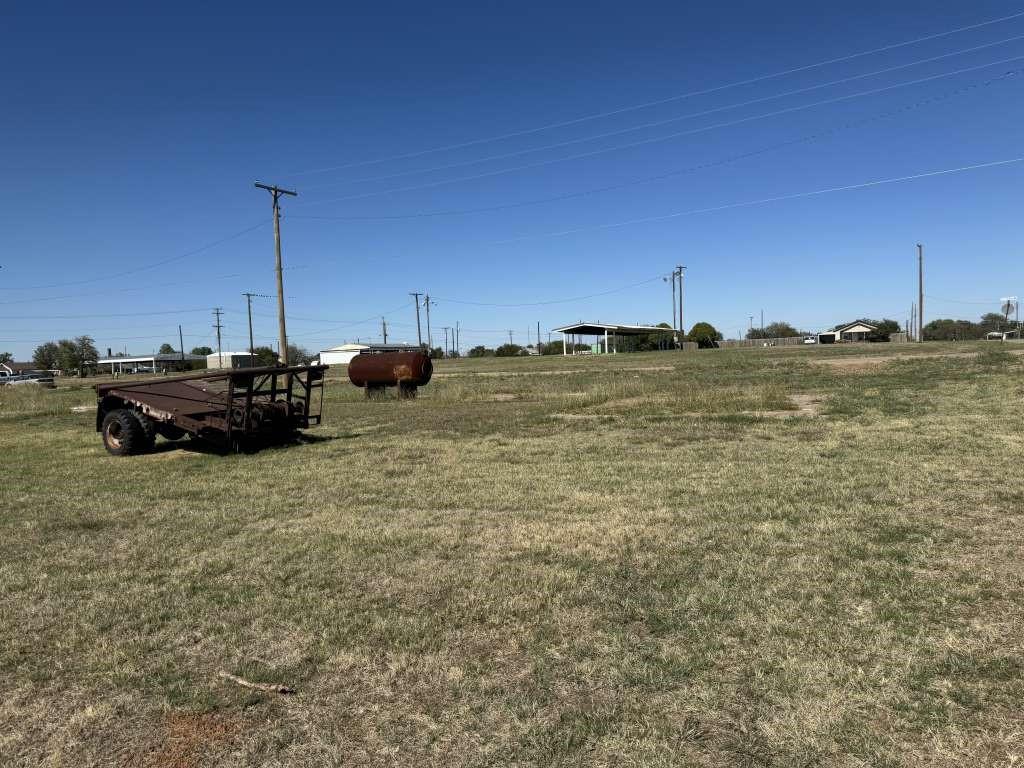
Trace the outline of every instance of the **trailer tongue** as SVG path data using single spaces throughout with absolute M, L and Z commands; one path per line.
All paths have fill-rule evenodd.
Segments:
M 96 386 L 97 396 L 96 430 L 101 432 L 106 450 L 115 455 L 131 455 L 152 449 L 157 433 L 172 441 L 189 434 L 216 444 L 227 451 L 262 442 L 278 442 L 294 435 L 296 431 L 318 425 L 321 420 L 324 372 L 328 366 L 307 366 L 251 368 L 149 381 L 101 384 Z

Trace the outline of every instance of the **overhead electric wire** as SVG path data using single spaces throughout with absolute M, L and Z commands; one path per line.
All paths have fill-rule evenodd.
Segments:
M 32 304 L 40 302 L 97 296 L 104 296 L 116 293 L 122 293 L 146 291 L 152 292 L 156 288 L 164 288 L 183 285 L 195 285 L 195 279 L 183 281 L 173 282 L 163 282 L 152 284 L 145 284 L 129 288 L 107 289 L 82 293 L 14 300 L 8 301 L 0 301 L 0 306 L 18 304 Z M 206 280 L 217 280 L 243 277 L 240 273 L 202 278 Z
M 816 107 L 840 102 L 979 70 L 1024 59 L 1023 55 L 991 62 L 859 92 L 777 110 L 688 130 L 675 132 L 632 142 L 522 165 L 427 183 L 361 193 L 305 203 L 305 207 L 365 198 L 400 192 L 413 191 L 506 174 L 604 154 L 612 152 L 697 134 L 720 128 L 729 127 L 771 117 L 797 112 Z
M 897 71 L 1024 39 L 1024 35 L 1017 35 L 1012 37 L 877 70 L 736 103 L 719 106 L 701 111 L 567 140 L 551 144 L 529 148 L 428 168 L 405 171 L 371 177 L 343 180 L 305 187 L 306 191 L 348 184 L 367 183 L 406 176 L 430 173 L 481 164 L 492 161 L 525 155 L 615 136 L 727 111 L 826 88 Z
M 106 281 L 154 269 L 201 253 L 267 225 L 270 222 L 264 221 L 179 255 L 141 266 L 119 272 L 105 272 L 100 276 L 78 281 L 70 281 L 28 286 L 8 286 L 0 287 L 0 290 L 10 290 L 15 291 L 44 289 L 87 284 Z
M 201 308 L 144 312 L 136 311 L 124 313 L 94 314 L 52 315 L 48 315 L 44 317 L 27 317 L 22 315 L 8 316 L 0 316 L 0 320 L 24 320 L 31 321 L 55 319 L 76 319 L 99 318 L 130 317 L 164 315 L 182 314 L 196 312 L 210 312 L 209 308 L 205 307 Z
M 317 337 L 318 334 L 341 330 L 345 328 L 352 327 L 380 319 L 380 318 L 408 308 L 413 305 L 413 302 L 406 302 L 405 304 L 390 310 L 380 313 L 376 313 L 368 318 L 363 320 L 349 322 L 330 328 L 319 329 L 301 334 L 293 334 L 293 337 L 298 338 Z
M 590 299 L 625 291 L 663 279 L 665 275 L 658 275 L 654 277 L 606 291 L 582 296 L 536 302 L 512 303 L 494 303 L 462 300 L 440 297 L 436 297 L 439 302 L 443 301 L 458 304 L 475 306 L 509 308 L 543 306 L 576 302 Z
M 290 214 L 287 218 L 313 220 L 373 221 L 378 220 L 395 220 L 464 215 L 505 210 L 577 198 L 616 190 L 718 167 L 803 143 L 809 143 L 846 130 L 859 127 L 958 96 L 1006 80 L 1024 72 L 1024 68 L 1019 68 L 982 82 L 975 83 L 916 101 L 898 108 L 884 111 L 863 119 L 851 121 L 810 134 L 717 160 L 614 184 L 552 196 L 523 201 L 464 209 L 419 212 L 407 214 L 358 216 L 325 216 Z
M 550 232 L 525 235 L 494 242 L 493 244 L 504 244 L 537 238 L 563 236 L 580 232 L 622 227 L 642 223 L 661 221 L 693 215 L 809 197 L 835 192 L 855 190 L 888 184 L 908 181 L 1018 163 L 1024 161 L 1024 156 L 1008 159 L 885 179 L 796 193 L 684 211 L 623 221 Z
M 611 110 L 589 114 L 580 117 L 477 139 L 374 159 L 294 172 L 286 175 L 292 177 L 315 174 L 418 157 L 439 152 L 453 150 L 537 133 L 542 131 L 555 129 L 686 99 L 718 92 L 731 88 L 754 84 L 768 80 L 897 49 L 1024 17 L 1024 10 L 1012 14 L 904 41 L 767 74 Z
M 929 299 L 933 301 L 972 305 L 993 306 L 1003 303 L 994 299 L 992 299 L 985 301 L 961 300 L 957 299 L 948 299 L 925 294 L 925 298 Z

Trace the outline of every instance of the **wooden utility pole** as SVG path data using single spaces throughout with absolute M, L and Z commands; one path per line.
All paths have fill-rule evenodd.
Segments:
M 178 326 L 179 334 L 180 360 L 184 363 L 184 354 L 185 356 L 184 350 L 182 330 L 180 323 Z
M 444 332 L 445 334 L 444 349 L 442 357 L 448 357 L 449 341 L 449 333 L 450 327 L 443 327 Z
M 677 265 L 678 278 L 679 282 L 679 322 L 680 340 L 685 339 L 684 310 L 684 278 L 685 266 Z
M 387 345 L 387 328 L 386 321 L 384 317 L 381 318 L 382 323 L 382 327 L 383 343 Z
M 924 297 L 923 290 L 923 245 L 919 243 L 917 244 L 919 264 L 919 281 L 918 312 L 918 322 L 917 326 L 919 341 L 923 342 L 923 301 Z
M 272 200 L 275 246 L 275 267 L 277 287 L 280 358 L 282 364 L 286 366 L 289 364 L 286 330 L 281 251 L 280 224 L 280 208 L 279 199 L 281 195 L 297 196 L 297 192 L 280 188 L 275 185 L 268 185 L 256 182 L 255 187 L 267 190 L 272 195 Z
M 249 368 L 256 368 L 256 353 L 253 349 L 253 296 L 258 296 L 263 299 L 273 298 L 270 296 L 265 296 L 260 293 L 245 293 L 241 295 L 246 296 L 246 305 L 249 310 Z
M 672 310 L 673 346 L 678 346 L 677 307 L 676 293 L 677 275 L 677 271 L 675 268 L 671 274 L 670 281 L 672 285 Z
M 223 312 L 222 308 L 216 307 L 213 311 L 216 321 L 214 327 L 216 330 L 217 336 L 218 360 L 219 368 L 223 369 L 221 341 L 221 333 L 222 325 L 220 321 L 220 317 Z
M 460 338 L 460 321 L 457 321 L 455 329 L 455 349 L 457 354 L 461 355 Z
M 414 297 L 414 301 L 416 313 L 418 347 L 422 348 L 422 340 L 420 318 L 420 302 L 419 298 L 422 293 L 416 292 L 411 292 L 409 295 Z
M 430 320 L 430 307 L 431 301 L 428 293 L 424 299 L 424 304 L 426 312 L 426 320 L 428 336 L 428 352 L 432 347 L 432 336 Z

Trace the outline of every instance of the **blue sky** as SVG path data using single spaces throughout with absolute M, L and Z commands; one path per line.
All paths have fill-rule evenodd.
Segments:
M 1023 12 L 1001 2 L 712 4 L 590 2 L 574 4 L 469 2 L 281 5 L 175 4 L 175 14 L 141 14 L 136 5 L 25 4 L 5 16 L 0 47 L 0 148 L 5 238 L 0 253 L 0 348 L 25 359 L 39 342 L 88 332 L 100 347 L 146 353 L 184 329 L 186 347 L 213 343 L 212 307 L 225 307 L 225 348 L 246 346 L 245 291 L 273 293 L 273 247 L 269 196 L 251 185 L 257 180 L 295 187 L 300 197 L 284 201 L 283 236 L 290 338 L 311 349 L 380 336 L 380 314 L 387 313 L 392 339 L 416 339 L 409 291 L 431 293 L 433 327 L 462 325 L 462 347 L 499 342 L 581 319 L 623 323 L 671 321 L 671 289 L 659 279 L 679 263 L 687 265 L 686 325 L 708 320 L 730 337 L 743 332 L 751 314 L 816 330 L 856 316 L 906 317 L 916 294 L 916 241 L 926 245 L 926 317 L 974 317 L 998 307 L 1000 297 L 1024 292 L 1020 262 L 1022 162 L 754 205 L 735 204 L 1019 158 L 1024 86 L 1024 16 L 821 66 L 807 66 Z M 274 301 L 256 299 L 257 344 L 275 339 Z M 596 294 L 594 298 L 531 306 L 479 306 L 547 302 Z M 718 207 L 717 211 L 607 226 Z

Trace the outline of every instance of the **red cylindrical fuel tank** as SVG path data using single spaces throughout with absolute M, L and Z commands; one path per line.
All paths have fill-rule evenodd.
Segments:
M 433 368 L 432 363 L 427 353 L 417 352 L 362 353 L 353 357 L 348 366 L 348 375 L 353 385 L 370 388 L 401 385 L 409 387 L 425 386 L 431 379 Z

